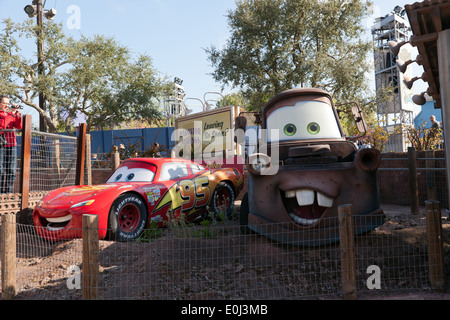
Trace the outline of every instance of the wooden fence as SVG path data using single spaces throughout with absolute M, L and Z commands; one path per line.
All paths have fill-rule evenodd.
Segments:
M 353 209 L 351 205 L 340 205 L 339 210 L 339 234 L 341 239 L 339 244 L 340 252 L 341 285 L 342 289 L 341 295 L 343 299 L 353 300 L 358 298 L 357 271 L 355 251 L 356 245 L 354 233 Z M 81 276 L 82 290 L 82 299 L 89 300 L 99 299 L 99 270 L 100 266 L 99 257 L 98 215 L 83 215 Z M 434 200 L 426 201 L 428 267 L 429 283 L 432 289 L 437 292 L 444 292 L 446 287 L 445 270 L 443 254 L 442 227 L 440 208 L 439 202 Z M 1 231 L 0 236 L 1 252 L 2 298 L 7 299 L 12 299 L 18 294 L 16 284 L 16 262 L 17 258 L 16 231 L 16 223 L 12 215 L 2 215 L 1 220 Z
M 23 122 L 21 145 L 20 170 L 20 174 L 18 178 L 19 186 L 19 192 L 11 194 L 0 194 L 0 215 L 7 214 L 12 214 L 17 215 L 17 221 L 21 223 L 25 223 L 29 222 L 30 212 L 46 193 L 45 191 L 30 192 L 30 182 L 32 139 L 32 122 L 31 115 L 24 115 Z M 79 185 L 83 184 L 84 178 L 86 155 L 86 124 L 80 124 L 77 145 L 76 177 L 73 185 Z

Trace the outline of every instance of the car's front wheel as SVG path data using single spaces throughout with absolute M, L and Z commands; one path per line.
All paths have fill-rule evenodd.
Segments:
M 120 196 L 114 201 L 109 214 L 108 223 L 108 229 L 109 239 L 119 241 L 128 241 L 136 239 L 144 230 L 147 222 L 148 215 L 145 203 L 138 195 L 128 193 Z

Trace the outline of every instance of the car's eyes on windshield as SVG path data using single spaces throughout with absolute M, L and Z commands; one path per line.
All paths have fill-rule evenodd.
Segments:
M 323 102 L 315 101 L 299 101 L 293 106 L 287 106 L 276 109 L 270 114 L 267 120 L 267 127 L 268 141 L 273 141 L 271 130 L 278 130 L 279 134 L 279 140 L 311 139 L 340 138 L 342 137 L 336 117 L 331 106 Z
M 152 182 L 155 175 L 153 171 L 149 169 L 141 168 L 129 168 L 125 166 L 118 169 L 116 171 L 108 180 L 107 183 L 124 182 Z

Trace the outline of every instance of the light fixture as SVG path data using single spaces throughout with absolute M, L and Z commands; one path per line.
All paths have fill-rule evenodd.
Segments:
M 36 5 L 28 5 L 24 7 L 24 10 L 27 15 L 31 18 L 37 15 L 37 9 Z
M 431 96 L 433 92 L 431 88 L 429 87 L 428 89 L 420 94 L 417 94 L 412 97 L 413 104 L 414 103 L 418 105 L 424 105 L 427 101 L 425 97 L 425 94 L 427 94 L 430 96 Z
M 222 99 L 221 101 L 224 102 L 225 102 L 225 98 L 224 97 L 221 93 L 217 92 L 206 92 L 203 97 L 206 104 L 206 110 L 210 110 L 212 107 L 213 106 L 208 103 L 208 101 L 212 99 L 208 99 L 207 101 L 206 96 L 208 94 L 215 94 L 220 95 Z M 220 99 L 219 102 L 217 105 L 219 107 L 220 105 Z M 216 101 L 218 100 L 213 100 Z
M 28 5 L 24 7 L 24 10 L 27 15 L 31 18 L 36 16 L 37 14 L 37 6 L 34 4 L 30 5 Z M 57 13 L 56 9 L 52 8 L 53 9 L 45 10 L 44 15 L 47 19 L 51 20 L 55 17 Z
M 421 79 L 421 77 L 415 77 L 411 79 L 408 77 L 404 77 L 404 81 L 403 79 L 405 86 L 409 89 L 411 89 L 413 85 L 413 83 L 417 80 Z
M 415 77 L 411 79 L 405 76 L 404 77 L 404 81 L 403 79 L 405 86 L 409 89 L 411 89 L 414 82 L 417 80 L 421 79 L 426 82 L 428 81 L 428 76 L 426 72 L 423 72 L 422 76 L 420 77 Z
M 409 60 L 405 62 L 399 59 L 397 60 L 396 61 L 397 68 L 398 68 L 400 72 L 405 73 L 407 66 L 412 63 L 415 62 L 420 65 L 424 64 L 423 63 L 423 59 L 421 55 L 416 56 L 416 60 Z
M 199 101 L 200 102 L 202 106 L 202 110 L 205 111 L 205 106 L 201 99 L 196 98 L 192 98 L 188 97 L 189 98 L 185 98 L 184 103 L 186 106 L 186 101 L 190 99 Z M 193 110 L 191 109 L 186 109 L 188 110 L 192 110 L 193 113 Z
M 56 9 L 52 8 L 53 9 L 47 10 L 45 11 L 44 15 L 47 19 L 51 20 L 55 17 L 57 13 Z
M 390 41 L 388 41 L 389 48 L 393 55 L 396 56 L 398 55 L 400 48 L 405 44 L 409 42 L 407 41 L 397 42 L 392 40 Z
M 413 104 L 414 103 L 418 105 L 424 105 L 426 102 L 426 100 L 424 96 L 426 92 L 422 92 L 421 94 L 417 95 L 417 94 L 412 97 Z

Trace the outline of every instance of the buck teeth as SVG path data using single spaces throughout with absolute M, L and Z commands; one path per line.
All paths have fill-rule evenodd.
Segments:
M 296 192 L 296 196 L 298 204 L 301 206 L 311 205 L 314 204 L 315 196 L 315 192 L 310 190 L 297 190 Z
M 314 202 L 315 198 L 317 198 L 317 202 L 319 206 L 326 207 L 332 207 L 333 203 L 333 199 L 322 194 L 322 193 L 310 190 L 301 189 L 297 190 L 291 190 L 285 192 L 285 198 L 292 198 L 296 197 L 299 206 L 303 206 L 312 205 Z

